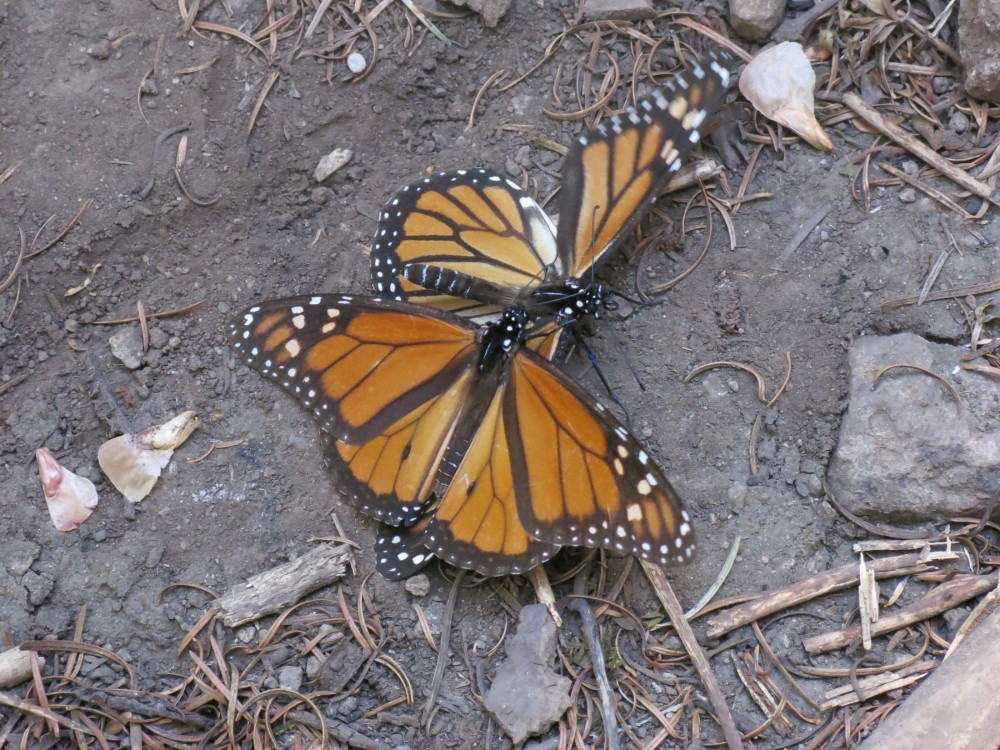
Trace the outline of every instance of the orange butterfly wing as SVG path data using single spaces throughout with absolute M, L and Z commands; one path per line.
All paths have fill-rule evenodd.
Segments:
M 695 547 L 690 518 L 672 486 L 638 442 L 600 403 L 550 363 L 524 350 L 511 363 L 510 379 L 502 402 L 505 431 L 518 437 L 507 442 L 519 521 L 533 537 L 553 544 L 609 548 L 660 564 L 684 563 L 692 558 Z

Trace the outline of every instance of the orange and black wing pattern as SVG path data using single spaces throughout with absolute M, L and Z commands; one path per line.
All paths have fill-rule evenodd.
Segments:
M 412 308 L 404 304 L 338 295 L 315 295 L 266 302 L 249 308 L 234 319 L 230 327 L 230 340 L 245 364 L 278 382 L 314 415 L 329 439 L 325 455 L 363 511 L 390 524 L 412 523 L 432 495 L 437 470 L 455 425 L 466 409 L 468 389 L 474 377 L 479 348 L 474 328 L 454 317 Z
M 485 169 L 443 171 L 402 188 L 382 210 L 371 253 L 371 281 L 378 296 L 407 300 L 455 312 L 463 317 L 483 321 L 495 316 L 504 307 L 515 302 L 522 291 L 560 271 L 552 267 L 557 261 L 554 227 L 545 213 L 527 193 L 499 174 Z
M 503 400 L 503 421 L 519 520 L 529 535 L 552 544 L 607 548 L 660 564 L 679 564 L 691 560 L 695 547 L 691 520 L 673 487 L 638 441 L 602 404 L 550 363 L 528 351 L 521 351 L 513 360 Z
M 730 80 L 731 57 L 725 52 L 713 52 L 702 61 L 695 61 L 688 72 L 679 75 L 625 112 L 581 134 L 568 153 L 563 166 L 557 244 L 561 265 L 569 277 L 582 277 L 608 252 L 618 246 L 681 167 L 685 158 L 700 139 L 701 129 L 722 103 Z

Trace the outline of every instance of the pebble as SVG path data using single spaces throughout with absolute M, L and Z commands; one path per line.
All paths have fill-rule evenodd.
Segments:
M 298 666 L 285 666 L 277 669 L 276 676 L 279 686 L 289 691 L 296 692 L 300 689 L 303 681 L 303 669 Z
M 430 583 L 426 574 L 418 574 L 408 579 L 405 584 L 405 588 L 407 592 L 416 597 L 423 597 L 427 596 L 430 590 Z
M 347 56 L 347 64 L 349 69 L 353 74 L 358 75 L 362 73 L 366 70 L 368 62 L 362 53 L 354 52 Z
M 959 134 L 966 132 L 970 126 L 970 122 L 967 116 L 961 112 L 956 112 L 949 118 L 949 128 Z
M 348 163 L 353 155 L 351 149 L 335 149 L 320 159 L 314 171 L 313 175 L 316 182 L 321 183 L 324 181 Z
M 917 195 L 914 189 L 909 187 L 902 190 L 899 195 L 900 202 L 907 204 L 911 204 L 917 201 Z

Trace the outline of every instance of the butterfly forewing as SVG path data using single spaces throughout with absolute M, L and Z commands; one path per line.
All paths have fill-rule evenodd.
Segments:
M 473 319 L 485 320 L 516 300 L 522 291 L 558 273 L 554 226 L 534 200 L 514 184 L 493 171 L 479 169 L 442 172 L 405 187 L 383 208 L 371 253 L 372 285 L 378 294 L 432 305 Z
M 339 439 L 356 444 L 370 440 L 420 406 L 447 390 L 474 362 L 478 352 L 475 330 L 452 318 L 429 311 L 427 315 L 415 316 L 401 303 L 332 295 L 318 295 L 269 301 L 250 308 L 232 321 L 229 337 L 247 365 L 278 382 L 316 416 L 324 430 Z
M 640 218 L 682 165 L 683 160 L 700 138 L 700 130 L 706 119 L 721 105 L 729 82 L 731 59 L 726 53 L 718 52 L 707 57 L 704 63 L 695 62 L 689 72 L 680 75 L 629 110 L 582 134 L 567 155 L 563 168 L 557 245 L 562 265 L 570 276 L 581 276 L 619 243 Z
M 672 486 L 632 435 L 600 404 L 578 385 L 542 359 L 526 351 L 513 360 L 503 405 L 505 431 L 518 437 L 509 441 L 509 457 L 519 517 L 529 535 L 552 544 L 609 548 L 661 564 L 686 563 L 694 554 L 694 539 L 689 517 Z

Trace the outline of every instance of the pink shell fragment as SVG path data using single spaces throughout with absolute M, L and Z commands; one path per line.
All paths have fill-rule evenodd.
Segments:
M 48 449 L 41 448 L 36 451 L 36 461 L 44 495 L 53 524 L 60 531 L 67 532 L 75 530 L 92 514 L 98 503 L 98 496 L 94 485 L 90 480 L 79 476 L 60 465 Z

